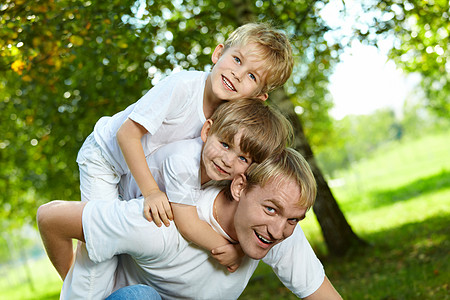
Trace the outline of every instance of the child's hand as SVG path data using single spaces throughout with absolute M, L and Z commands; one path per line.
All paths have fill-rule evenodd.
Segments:
M 151 222 L 152 221 L 159 227 L 162 225 L 161 220 L 167 228 L 170 225 L 169 220 L 173 220 L 173 216 L 171 208 L 166 194 L 160 191 L 152 193 L 145 197 L 144 202 L 144 215 L 147 220 Z
M 212 257 L 216 259 L 220 264 L 225 266 L 229 272 L 233 272 L 237 270 L 241 263 L 242 258 L 244 254 L 239 244 L 229 244 L 216 248 L 211 251 Z

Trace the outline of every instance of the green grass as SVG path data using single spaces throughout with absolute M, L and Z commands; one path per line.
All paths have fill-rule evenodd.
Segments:
M 308 213 L 306 220 L 301 222 L 302 226 L 311 244 L 324 264 L 327 275 L 344 299 L 404 300 L 417 299 L 450 299 L 450 259 L 449 255 L 450 243 L 450 131 L 412 141 L 406 141 L 389 145 L 368 159 L 353 166 L 351 170 L 341 173 L 340 177 L 345 184 L 331 189 L 348 221 L 357 235 L 368 242 L 371 246 L 350 251 L 346 256 L 337 258 L 328 256 L 317 221 L 312 212 Z M 0 277 L 0 299 L 58 299 L 61 282 L 47 260 L 41 260 L 33 269 L 44 273 L 34 275 L 35 292 L 31 293 L 29 286 L 24 283 L 8 287 L 4 283 L 5 279 Z M 261 263 L 240 299 L 297 299 L 279 281 L 270 268 Z
M 22 265 L 3 267 L 7 269 L 7 275 L 0 278 L 0 299 L 15 299 L 20 300 L 43 299 L 41 300 L 59 299 L 60 290 L 62 286 L 62 281 L 46 256 L 35 260 L 29 261 L 28 266 L 30 278 L 27 275 L 26 266 Z
M 300 222 L 310 242 L 324 264 L 328 276 L 344 299 L 400 300 L 405 299 L 450 299 L 450 259 L 449 255 L 450 243 L 450 132 L 425 137 L 419 140 L 403 142 L 389 145 L 368 159 L 353 166 L 351 170 L 340 173 L 340 180 L 346 184 L 332 188 L 339 205 L 356 234 L 369 243 L 369 247 L 352 250 L 346 256 L 337 258 L 328 256 L 318 223 L 312 212 L 308 213 L 306 220 Z M 249 285 L 240 299 L 296 299 L 282 284 L 265 264 L 260 264 Z

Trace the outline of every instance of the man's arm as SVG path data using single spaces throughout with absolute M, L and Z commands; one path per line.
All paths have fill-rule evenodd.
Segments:
M 42 240 L 48 256 L 50 260 L 61 277 L 64 280 L 73 262 L 74 255 L 72 239 L 77 239 L 84 242 L 84 238 L 82 224 L 82 213 L 86 202 L 70 201 L 53 201 L 39 207 L 37 214 L 37 220 L 38 226 Z
M 324 280 L 321 286 L 314 293 L 309 296 L 304 298 L 306 300 L 320 300 L 324 299 L 331 300 L 341 300 L 343 299 L 336 290 L 331 283 L 327 277 L 325 276 Z

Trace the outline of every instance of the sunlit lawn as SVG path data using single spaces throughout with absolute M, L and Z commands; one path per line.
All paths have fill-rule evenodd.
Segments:
M 306 220 L 301 223 L 308 238 L 324 264 L 328 276 L 345 299 L 382 299 L 386 300 L 417 299 L 450 299 L 450 259 L 449 255 L 450 239 L 450 132 L 410 142 L 404 142 L 381 149 L 377 154 L 340 175 L 346 185 L 333 187 L 333 191 L 347 219 L 358 236 L 367 241 L 372 246 L 352 251 L 344 257 L 336 258 L 326 256 L 326 251 L 318 225 L 313 213 L 309 212 Z M 0 290 L 0 299 L 57 299 L 61 283 L 56 274 L 45 260 L 35 267 L 44 274 L 35 276 L 34 281 L 35 291 L 32 295 L 26 283 Z M 283 286 L 268 267 L 261 263 L 241 299 L 294 299 L 293 295 Z M 37 279 L 50 278 L 54 279 L 45 281 L 46 287 Z
M 318 224 L 313 213 L 309 212 L 306 220 L 301 223 L 308 238 L 323 262 L 328 276 L 345 299 L 407 300 L 412 299 L 450 299 L 450 165 L 450 132 L 418 140 L 400 143 L 381 150 L 375 155 L 340 175 L 346 184 L 332 189 L 353 230 L 372 246 L 351 252 L 344 257 L 337 258 L 325 257 L 326 251 Z M 265 265 L 261 264 L 241 299 L 294 299 L 293 295 L 283 287 L 274 274 Z

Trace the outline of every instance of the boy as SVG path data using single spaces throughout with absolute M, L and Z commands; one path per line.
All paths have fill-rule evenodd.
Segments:
M 202 128 L 200 138 L 178 141 L 164 146 L 157 150 L 149 159 L 149 168 L 154 175 L 159 188 L 166 193 L 171 201 L 177 228 L 185 238 L 210 251 L 221 246 L 220 253 L 215 253 L 214 257 L 231 272 L 235 271 L 239 265 L 242 254 L 238 244 L 232 245 L 205 222 L 199 219 L 195 205 L 202 185 L 212 180 L 219 181 L 233 179 L 236 175 L 243 174 L 250 164 L 263 162 L 269 155 L 281 152 L 292 135 L 292 129 L 286 118 L 260 101 L 256 101 L 252 99 L 245 99 L 223 103 L 206 122 Z M 114 274 L 115 260 L 99 265 L 89 265 L 83 260 L 80 268 L 78 257 L 74 269 L 63 285 L 85 286 L 86 295 L 89 299 L 89 288 L 104 279 L 95 279 L 100 277 L 105 278 Z M 63 279 L 67 275 L 72 250 L 68 249 L 67 260 L 55 260 L 55 256 L 49 252 L 49 256 Z M 140 190 L 136 184 L 125 186 L 126 197 Z M 52 241 L 43 237 L 44 243 L 48 249 L 46 240 Z M 68 298 L 72 295 L 61 295 Z M 57 254 L 60 259 L 62 254 Z

